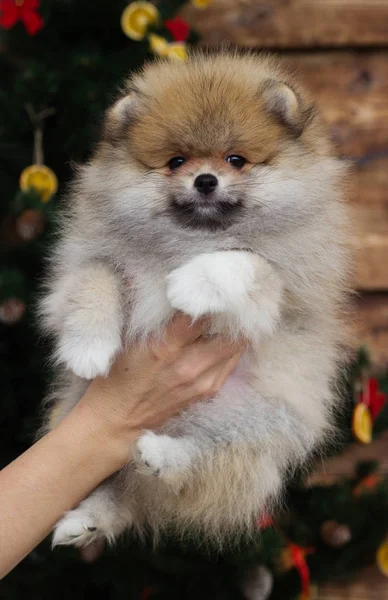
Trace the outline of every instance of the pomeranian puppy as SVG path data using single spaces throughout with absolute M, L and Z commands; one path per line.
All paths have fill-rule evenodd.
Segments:
M 41 312 L 46 329 L 56 337 L 56 360 L 62 367 L 48 412 L 46 429 L 54 428 L 82 396 L 91 378 L 106 374 L 122 345 L 160 333 L 178 310 L 196 319 L 211 314 L 210 332 L 247 337 L 250 345 L 237 368 L 214 399 L 193 406 L 155 432 L 145 431 L 137 442 L 136 457 L 127 468 L 100 486 L 76 508 L 64 515 L 55 528 L 53 544 L 84 546 L 101 537 L 111 542 L 127 528 L 159 534 L 166 526 L 181 532 L 192 530 L 220 542 L 231 536 L 251 530 L 261 513 L 272 509 L 289 474 L 332 434 L 333 410 L 339 401 L 333 385 L 343 352 L 346 330 L 343 318 L 348 277 L 347 214 L 342 201 L 344 166 L 335 155 L 316 110 L 307 94 L 275 58 L 226 50 L 215 53 L 194 53 L 186 62 L 157 60 L 129 79 L 122 97 L 107 111 L 102 137 L 90 162 L 80 169 L 72 189 L 68 210 L 52 260 Z

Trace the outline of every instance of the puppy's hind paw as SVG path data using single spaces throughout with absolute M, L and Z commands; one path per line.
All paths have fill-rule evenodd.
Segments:
M 105 539 L 110 545 L 128 527 L 132 524 L 133 520 L 132 515 L 128 508 L 117 503 L 109 489 L 98 488 L 95 492 L 87 498 L 76 508 L 66 513 L 57 524 L 54 531 L 52 541 L 52 546 L 69 545 L 80 547 L 87 546 L 96 541 Z
M 165 435 L 157 435 L 150 431 L 148 431 L 141 436 L 136 442 L 134 450 L 134 459 L 136 463 L 138 472 L 144 475 L 149 475 L 157 477 L 173 485 L 181 485 L 190 471 L 190 465 L 192 461 L 192 451 L 191 444 L 185 438 L 175 438 Z
M 72 545 L 78 547 L 86 546 L 99 539 L 103 535 L 98 529 L 92 516 L 84 513 L 80 510 L 76 509 L 65 514 L 65 515 L 57 524 L 53 534 L 52 543 L 53 547 L 61 545 Z

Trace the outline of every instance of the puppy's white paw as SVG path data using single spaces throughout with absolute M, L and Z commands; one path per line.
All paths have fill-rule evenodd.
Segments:
M 77 508 L 66 513 L 56 526 L 53 534 L 52 545 L 54 547 L 58 545 L 72 545 L 78 547 L 87 546 L 97 540 L 105 539 L 111 544 L 122 531 L 132 523 L 132 516 L 128 509 L 116 503 L 108 489 L 98 488 L 94 493 L 83 501 Z
M 145 475 L 152 475 L 160 478 L 171 484 L 177 484 L 182 483 L 189 473 L 194 453 L 193 447 L 189 440 L 182 438 L 175 438 L 165 435 L 157 435 L 150 431 L 146 431 L 137 441 L 134 450 L 134 459 L 137 464 L 137 471 Z
M 60 545 L 73 545 L 77 547 L 87 546 L 101 537 L 101 532 L 98 531 L 97 524 L 93 517 L 94 516 L 79 508 L 65 514 L 65 516 L 58 522 L 54 531 L 52 542 L 53 547 Z
M 78 376 L 87 379 L 92 379 L 97 376 L 103 376 L 108 373 L 112 360 L 120 348 L 121 344 L 120 332 L 118 328 L 108 330 L 108 327 L 102 331 L 90 331 L 79 329 L 77 330 L 73 327 L 67 327 L 65 322 L 65 330 L 60 342 L 57 352 L 57 358 L 58 362 L 63 363 Z
M 202 254 L 196 257 L 183 266 L 176 269 L 167 276 L 167 295 L 172 307 L 196 318 L 206 314 L 232 312 L 241 310 L 241 304 L 247 297 L 253 288 L 255 275 L 254 264 L 250 256 L 243 252 L 232 251 Z

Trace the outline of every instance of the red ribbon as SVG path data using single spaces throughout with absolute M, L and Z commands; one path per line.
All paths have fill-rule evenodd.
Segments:
M 310 554 L 314 551 L 311 547 L 310 549 L 303 548 L 294 544 L 290 543 L 289 545 L 294 565 L 297 570 L 298 570 L 301 581 L 302 597 L 303 600 L 308 600 L 309 596 L 310 584 L 310 573 L 308 565 L 305 558 L 306 554 Z
M 375 420 L 378 415 L 381 411 L 386 401 L 386 397 L 385 394 L 379 391 L 379 384 L 377 378 L 370 378 L 366 383 L 360 395 L 359 401 L 365 404 L 369 409 L 373 420 Z
M 173 38 L 176 42 L 183 42 L 187 40 L 189 36 L 189 25 L 180 17 L 175 17 L 174 19 L 170 19 L 166 20 L 164 24 L 166 28 L 171 34 Z
M 0 0 L 0 26 L 6 29 L 11 29 L 18 21 L 22 21 L 29 35 L 34 36 L 43 27 L 44 22 L 41 16 L 37 11 L 39 7 L 39 0 Z

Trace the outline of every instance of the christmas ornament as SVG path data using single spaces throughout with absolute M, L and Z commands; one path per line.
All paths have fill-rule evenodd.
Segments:
M 25 241 L 31 241 L 38 237 L 44 230 L 45 222 L 45 218 L 43 214 L 37 210 L 33 209 L 28 209 L 21 214 L 18 218 L 16 222 L 16 228 L 17 232 L 21 239 Z
M 164 38 L 156 34 L 149 34 L 148 39 L 151 51 L 160 56 L 166 56 L 167 49 L 168 45 L 168 41 Z
M 0 0 L 0 25 L 5 29 L 10 29 L 15 26 L 18 21 L 21 21 L 30 36 L 37 34 L 43 26 L 44 22 L 41 16 L 37 11 L 39 7 L 39 0 Z
M 197 8 L 202 9 L 207 7 L 211 2 L 211 0 L 192 0 L 192 4 Z
M 310 579 L 310 575 L 309 568 L 306 561 L 306 555 L 312 552 L 312 550 L 300 547 L 294 544 L 290 544 L 290 548 L 295 568 L 298 570 L 301 581 L 302 592 L 302 596 L 301 600 L 309 600 Z
M 356 381 L 354 391 L 356 405 L 354 411 L 352 425 L 353 432 L 357 440 L 365 444 L 371 443 L 372 437 L 373 423 L 381 411 L 386 401 L 386 395 L 379 390 L 379 384 L 376 378 L 367 376 L 364 370 Z
M 348 526 L 337 522 L 333 520 L 328 520 L 330 521 L 326 521 L 321 525 L 320 532 L 321 537 L 325 544 L 333 548 L 339 548 L 349 543 L 352 537 L 351 532 Z
M 20 299 L 15 297 L 11 297 L 6 300 L 0 305 L 0 322 L 7 325 L 12 325 L 20 321 L 24 314 L 26 308 L 25 303 Z
M 373 422 L 376 418 L 381 411 L 386 401 L 386 395 L 379 390 L 379 384 L 377 379 L 372 377 L 367 380 L 364 384 L 361 393 L 359 397 L 359 402 L 363 403 L 369 408 Z
M 144 37 L 149 26 L 156 24 L 159 18 L 159 12 L 155 6 L 152 3 L 144 1 L 137 1 L 129 4 L 124 10 L 121 17 L 121 28 L 126 36 L 136 41 L 141 41 Z
M 170 43 L 164 38 L 158 35 L 154 34 L 150 34 L 148 37 L 150 48 L 153 52 L 159 56 L 166 57 L 173 59 L 185 60 L 187 55 L 186 45 L 183 43 Z
M 290 542 L 287 547 L 285 547 L 280 556 L 280 560 L 278 564 L 278 568 L 280 572 L 285 572 L 291 570 L 292 568 L 296 568 L 300 576 L 302 592 L 300 600 L 310 600 L 309 596 L 310 582 L 310 573 L 308 565 L 306 561 L 306 556 L 314 552 L 314 548 L 304 548 Z
M 376 560 L 378 568 L 382 574 L 388 577 L 388 541 L 387 541 L 380 545 L 380 546 L 377 551 L 376 556 Z
M 284 573 L 289 571 L 294 568 L 293 557 L 289 547 L 285 547 L 281 552 L 276 562 L 276 570 L 280 573 Z
M 44 203 L 48 202 L 50 199 L 56 192 L 58 188 L 58 181 L 54 172 L 47 166 L 38 164 L 34 164 L 24 169 L 20 176 L 20 187 L 23 191 L 27 191 L 28 189 L 33 188 L 40 194 L 41 200 Z
M 31 105 L 26 105 L 26 110 L 29 116 L 31 122 L 34 128 L 34 145 L 33 158 L 34 164 L 24 169 L 20 176 L 20 187 L 23 191 L 27 191 L 32 188 L 39 193 L 42 203 L 47 203 L 56 192 L 58 188 L 58 180 L 54 172 L 48 167 L 44 165 L 43 142 L 43 127 L 44 119 L 53 114 L 56 109 L 49 108 L 36 113 Z
M 189 36 L 189 25 L 180 17 L 175 17 L 174 19 L 170 19 L 166 20 L 164 24 L 166 28 L 171 34 L 175 42 L 183 42 L 187 40 Z
M 370 444 L 372 441 L 372 419 L 371 414 L 368 407 L 364 403 L 360 403 L 356 405 L 353 413 L 352 424 L 352 430 L 355 437 L 358 442 L 365 444 Z
M 369 492 L 374 491 L 379 484 L 382 483 L 383 479 L 379 474 L 373 473 L 360 481 L 353 489 L 353 493 L 356 497 Z
M 270 597 L 273 587 L 273 575 L 270 570 L 263 565 L 259 565 L 250 571 L 246 577 L 243 586 L 243 592 L 247 600 L 266 600 Z
M 171 59 L 184 60 L 186 60 L 187 56 L 187 49 L 185 44 L 176 42 L 177 43 L 172 43 L 168 44 L 166 56 Z

